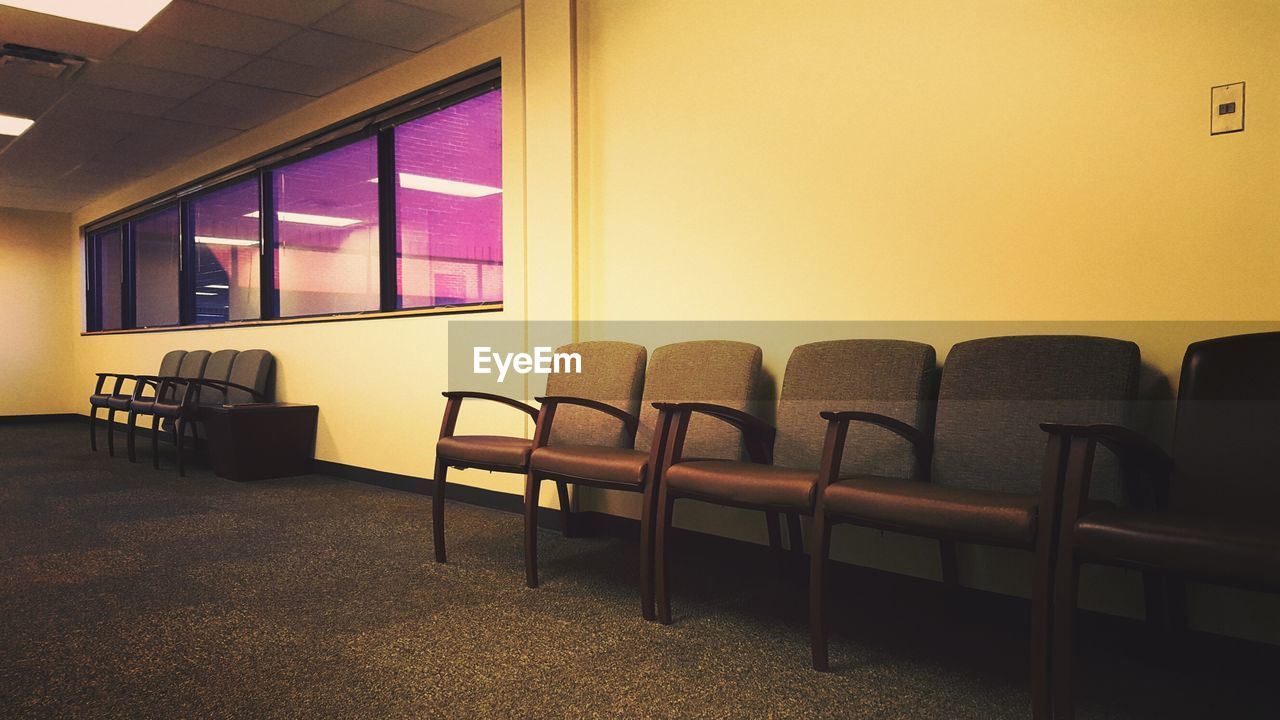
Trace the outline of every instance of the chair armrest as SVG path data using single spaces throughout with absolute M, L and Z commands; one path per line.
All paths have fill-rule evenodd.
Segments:
M 125 380 L 132 380 L 137 382 L 138 376 L 131 374 L 103 372 L 99 372 L 94 374 L 97 378 L 94 394 L 101 394 L 103 386 L 108 378 L 115 378 L 112 394 L 120 395 Z
M 567 396 L 534 397 L 541 405 L 534 434 L 532 447 L 536 449 L 548 445 L 557 409 L 562 405 L 571 405 L 591 409 L 608 415 L 621 421 L 628 435 L 630 444 L 634 445 L 636 433 L 639 425 L 639 418 L 625 411 L 603 402 L 583 398 Z
M 222 390 L 224 402 L 227 398 L 227 390 L 234 388 L 249 393 L 256 402 L 266 402 L 266 396 L 262 393 L 252 388 L 240 384 L 224 381 L 204 379 L 190 381 L 206 386 Z
M 917 428 L 905 422 L 883 414 L 863 411 L 821 411 L 819 416 L 828 422 L 828 433 L 825 441 L 819 480 L 822 489 L 837 477 L 842 464 L 849 423 L 855 422 L 882 427 L 907 440 L 911 445 L 916 456 L 919 471 L 927 478 L 932 455 L 932 438 Z
M 1123 461 L 1136 463 L 1144 469 L 1157 474 L 1167 476 L 1173 469 L 1173 460 L 1166 451 L 1146 436 L 1123 426 L 1106 424 L 1099 424 L 1086 426 L 1051 423 L 1043 423 L 1040 427 L 1048 433 L 1082 438 L 1093 441 L 1107 448 Z
M 504 396 L 488 393 L 469 391 L 446 391 L 441 393 L 447 400 L 439 437 L 443 438 L 452 436 L 456 426 L 462 403 L 464 399 L 475 399 L 496 402 L 520 410 L 536 421 L 539 414 L 538 410 L 526 404 Z
M 777 431 L 773 426 L 746 412 L 719 404 L 690 402 L 682 403 L 657 402 L 652 405 L 662 413 L 673 416 L 675 429 L 669 455 L 671 465 L 680 461 L 688 425 L 693 414 L 703 414 L 720 420 L 738 429 L 743 435 L 747 451 L 752 462 L 771 465 L 773 458 L 773 446 Z

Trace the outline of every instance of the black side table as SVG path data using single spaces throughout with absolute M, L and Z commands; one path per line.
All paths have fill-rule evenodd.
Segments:
M 310 472 L 314 453 L 318 411 L 318 406 L 289 403 L 258 403 L 201 407 L 198 416 L 205 427 L 209 460 L 217 475 L 235 481 L 245 481 L 302 475 Z

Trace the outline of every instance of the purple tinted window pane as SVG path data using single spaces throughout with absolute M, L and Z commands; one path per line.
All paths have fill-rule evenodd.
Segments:
M 501 91 L 494 90 L 396 127 L 395 134 L 397 189 L 397 255 L 396 266 L 399 307 L 405 308 L 502 301 L 502 170 Z
M 98 272 L 96 282 L 98 292 L 99 330 L 114 330 L 123 328 L 121 293 L 122 275 L 122 234 L 119 228 L 92 236 L 92 248 L 97 257 Z
M 144 217 L 132 223 L 134 236 L 135 269 L 136 327 L 152 327 L 174 325 L 179 323 L 179 278 L 180 232 L 179 212 L 177 206 Z
M 260 204 L 258 183 L 256 177 L 191 200 L 188 206 L 192 215 L 195 255 L 195 323 L 212 323 L 256 319 L 260 317 L 260 274 L 261 244 L 258 214 Z
M 274 171 L 274 187 L 277 221 L 276 280 L 280 295 L 280 314 L 284 317 L 376 310 L 380 307 L 378 207 L 376 139 L 370 137 Z

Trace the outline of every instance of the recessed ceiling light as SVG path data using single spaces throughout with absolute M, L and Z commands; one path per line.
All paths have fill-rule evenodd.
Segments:
M 279 221 L 332 227 L 345 227 L 362 222 L 357 219 L 279 211 L 276 215 Z M 254 211 L 243 215 L 249 218 L 256 218 L 260 217 L 259 211 Z
M 0 135 L 19 136 L 33 125 L 34 121 L 29 119 L 5 115 L 0 114 Z
M 259 244 L 258 240 L 227 238 L 208 236 L 195 236 L 195 242 L 200 244 L 238 246 L 255 246 Z
M 140 29 L 169 4 L 170 0 L 5 0 L 1 4 L 13 7 L 84 22 L 132 31 L 136 31 Z
M 47 15 L 53 15 L 96 25 L 138 31 L 168 5 L 170 0 L 111 0 L 109 4 L 102 0 L 6 0 L 0 4 Z
M 502 188 L 429 176 L 407 173 L 399 173 L 399 185 L 404 188 L 471 198 L 485 197 L 501 193 Z M 377 183 L 377 178 L 372 178 L 369 182 Z

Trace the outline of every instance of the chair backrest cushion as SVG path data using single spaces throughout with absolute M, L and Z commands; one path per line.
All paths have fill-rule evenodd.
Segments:
M 157 375 L 161 377 L 172 377 L 178 375 L 183 360 L 188 352 L 184 350 L 173 350 L 166 353 L 163 357 Z M 169 401 L 173 401 L 175 392 L 171 389 L 164 400 Z
M 238 354 L 236 350 L 225 349 L 214 352 L 209 358 L 205 367 L 203 379 L 224 382 L 228 380 L 233 362 Z M 199 403 L 207 405 L 221 405 L 224 401 L 224 394 L 221 390 L 206 386 L 202 386 L 199 390 Z
M 554 372 L 547 378 L 547 395 L 580 397 L 609 404 L 634 415 L 638 410 L 643 385 L 647 352 L 644 346 L 626 342 L 604 341 L 591 341 L 565 345 L 556 349 L 555 353 L 576 354 L 581 358 L 580 372 Z M 550 443 L 615 447 L 629 446 L 629 440 L 622 422 L 594 410 L 578 406 L 564 405 L 557 409 Z
M 654 349 L 647 371 L 640 411 L 640 428 L 637 434 L 636 449 L 647 451 L 651 449 L 659 414 L 653 406 L 654 402 L 704 402 L 722 405 L 749 412 L 761 368 L 762 352 L 757 346 L 743 342 L 711 340 L 675 343 Z M 685 457 L 699 457 L 733 459 L 742 457 L 743 445 L 740 433 L 722 421 L 696 414 L 689 425 L 684 452 Z
M 160 376 L 173 376 L 177 375 L 183 359 L 188 352 L 184 350 L 173 350 L 166 353 L 163 357 L 157 374 Z
M 274 389 L 275 371 L 274 358 L 270 352 L 262 349 L 244 350 L 237 355 L 230 371 L 229 382 L 252 388 L 262 395 L 262 400 L 256 399 L 248 392 L 234 388 L 229 389 L 226 404 L 244 404 L 264 401 L 269 402 L 274 400 Z
M 796 347 L 788 360 L 778 406 L 774 464 L 799 469 L 819 468 L 828 424 L 818 414 L 823 411 L 865 411 L 887 415 L 929 433 L 936 357 L 932 346 L 908 341 L 867 339 L 817 342 Z M 889 430 L 861 423 L 852 423 L 849 428 L 841 475 L 868 474 L 910 478 L 916 472 L 913 446 Z
M 945 362 L 938 398 L 932 478 L 934 482 L 968 488 L 1035 494 L 1040 490 L 1047 436 L 1038 425 L 1044 422 L 1079 424 L 1126 424 L 1131 412 L 1140 364 L 1139 348 L 1131 342 L 1099 337 L 1046 335 L 988 338 L 955 344 Z M 1116 501 L 1121 499 L 1116 463 L 1108 452 L 1098 452 L 1094 472 L 1092 497 Z
M 1280 509 L 1280 450 L 1276 450 L 1280 432 L 1280 333 L 1260 333 L 1200 341 L 1189 346 L 1184 358 L 1180 382 L 1174 445 L 1175 471 L 1171 487 L 1170 504 L 1180 509 L 1239 517 L 1263 519 L 1273 522 Z

